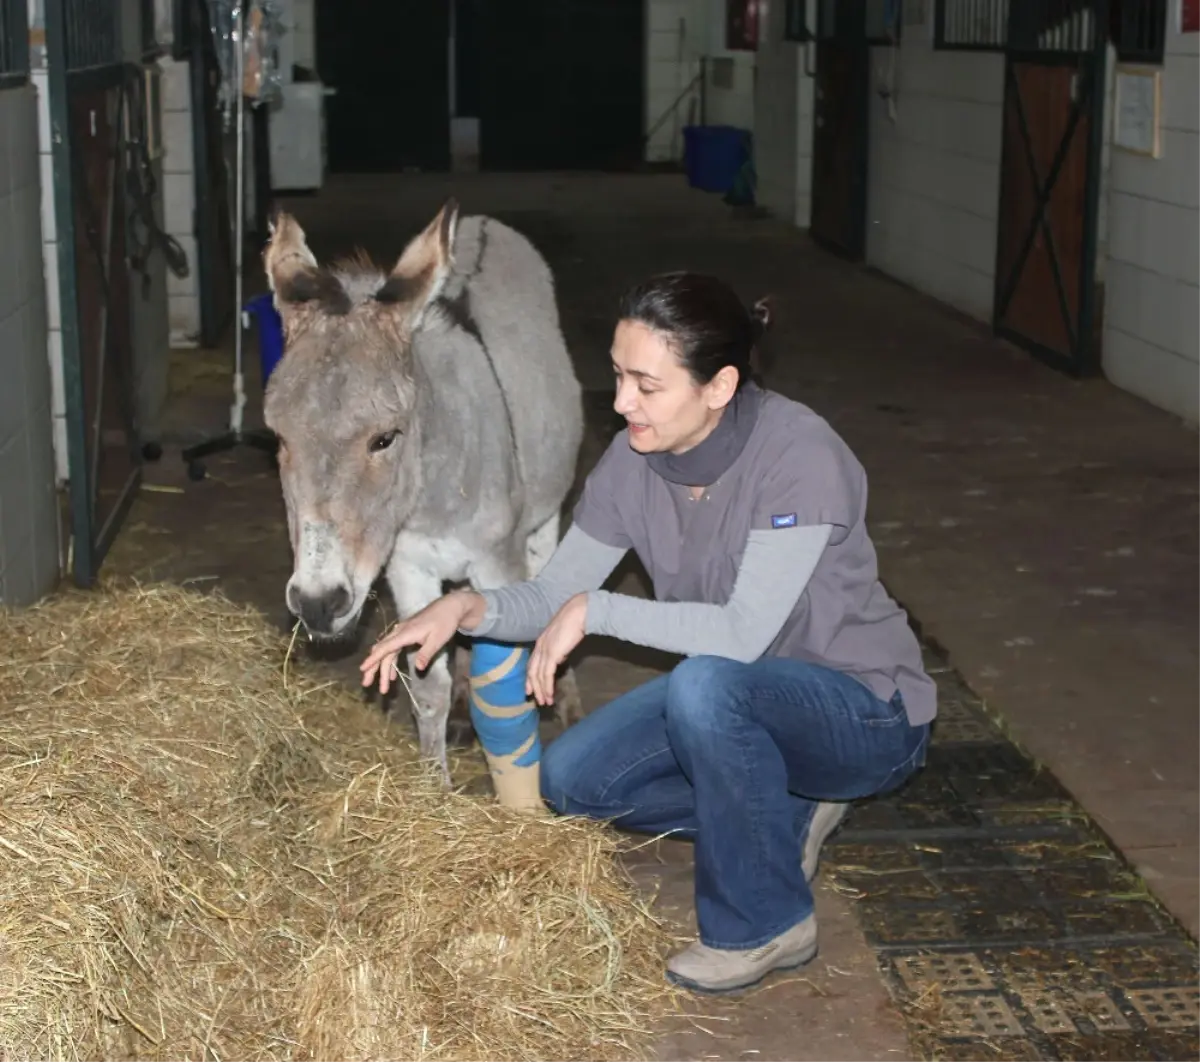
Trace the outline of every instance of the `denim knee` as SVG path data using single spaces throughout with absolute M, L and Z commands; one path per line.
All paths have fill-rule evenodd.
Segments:
M 700 730 L 720 729 L 722 722 L 740 709 L 745 665 L 732 659 L 709 655 L 687 658 L 673 669 L 668 683 L 667 710 L 668 726 L 676 733 Z

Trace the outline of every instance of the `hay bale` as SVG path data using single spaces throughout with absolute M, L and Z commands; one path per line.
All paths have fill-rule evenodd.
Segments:
M 668 938 L 618 864 L 619 837 L 595 824 L 565 819 L 535 820 L 482 799 L 443 790 L 408 738 L 342 685 L 292 668 L 284 686 L 285 643 L 254 611 L 180 588 L 109 585 L 94 593 L 64 593 L 27 612 L 0 617 L 0 1058 L 261 1059 L 600 1059 L 644 1056 L 649 1030 L 675 1002 L 660 972 Z

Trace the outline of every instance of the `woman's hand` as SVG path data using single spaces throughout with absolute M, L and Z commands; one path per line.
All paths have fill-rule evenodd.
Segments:
M 537 640 L 531 654 L 527 670 L 526 694 L 533 697 L 538 705 L 548 705 L 553 702 L 556 672 L 558 668 L 584 638 L 587 604 L 587 595 L 582 593 L 571 597 L 561 608 Z
M 438 651 L 451 639 L 459 628 L 472 629 L 482 621 L 486 607 L 483 597 L 471 591 L 456 591 L 439 598 L 411 617 L 396 624 L 377 641 L 359 668 L 363 672 L 362 686 L 370 686 L 378 675 L 381 695 L 387 693 L 396 674 L 399 652 L 410 646 L 419 646 L 414 662 L 417 671 L 424 671 Z

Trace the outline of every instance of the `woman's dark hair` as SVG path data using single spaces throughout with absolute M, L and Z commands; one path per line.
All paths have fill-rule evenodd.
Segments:
M 760 340 L 770 325 L 772 316 L 768 299 L 760 299 L 749 312 L 731 287 L 716 277 L 688 272 L 673 272 L 652 277 L 632 287 L 622 296 L 619 306 L 619 319 L 636 321 L 666 336 L 675 348 L 681 361 L 698 383 L 707 384 L 723 367 L 732 366 L 738 370 L 740 388 L 761 369 Z

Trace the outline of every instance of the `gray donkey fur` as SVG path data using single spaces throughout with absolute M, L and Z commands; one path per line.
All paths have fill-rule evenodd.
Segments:
M 400 616 L 410 616 L 442 594 L 444 581 L 491 589 L 535 576 L 558 545 L 561 509 L 574 477 L 583 428 L 581 393 L 561 332 L 552 275 L 546 262 L 526 238 L 493 218 L 459 217 L 453 199 L 407 247 L 389 274 L 362 258 L 319 267 L 295 218 L 278 215 L 263 260 L 285 331 L 285 355 L 271 377 L 265 398 L 265 421 L 280 439 L 279 461 L 295 567 L 285 591 L 288 605 L 313 638 L 339 638 L 354 630 L 375 579 L 383 568 Z M 438 764 L 447 780 L 446 733 L 452 700 L 466 697 L 461 666 L 454 679 L 443 651 L 422 676 L 409 671 L 421 751 Z M 580 710 L 574 675 L 564 674 L 555 703 L 564 723 Z

